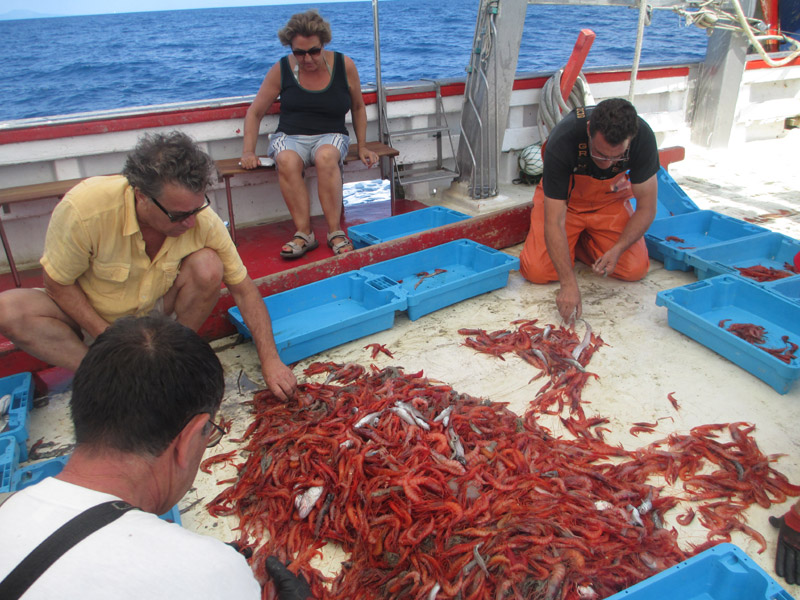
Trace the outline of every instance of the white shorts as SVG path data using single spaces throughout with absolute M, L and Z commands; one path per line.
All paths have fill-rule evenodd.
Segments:
M 268 156 L 274 159 L 281 151 L 291 150 L 297 153 L 303 161 L 305 167 L 313 165 L 316 152 L 322 145 L 333 145 L 340 151 L 339 163 L 341 168 L 348 152 L 350 143 L 350 136 L 339 133 L 312 135 L 288 135 L 281 132 L 277 132 L 269 135 Z

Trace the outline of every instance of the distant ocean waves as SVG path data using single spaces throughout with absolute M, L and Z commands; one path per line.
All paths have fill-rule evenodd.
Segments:
M 286 51 L 275 35 L 292 14 L 315 6 L 310 4 L 289 5 L 135 13 L 6 21 L 0 21 L 0 57 L 4 71 L 0 83 L 0 121 L 110 109 L 255 94 L 267 70 Z M 463 77 L 469 62 L 479 0 L 386 0 L 379 2 L 382 74 L 384 82 Z M 598 35 L 587 62 L 587 67 L 629 65 L 634 57 L 637 11 L 618 7 L 530 5 L 528 9 L 517 71 L 554 71 L 565 64 L 580 29 L 592 28 Z M 324 3 L 318 9 L 331 23 L 334 37 L 329 47 L 353 57 L 364 84 L 376 82 L 371 2 Z M 703 31 L 682 26 L 676 15 L 657 10 L 644 38 L 643 63 L 696 62 L 704 58 L 707 37 Z

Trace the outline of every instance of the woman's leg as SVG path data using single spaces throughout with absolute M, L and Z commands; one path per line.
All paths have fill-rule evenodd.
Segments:
M 303 176 L 304 163 L 299 154 L 292 150 L 283 150 L 275 156 L 276 165 L 280 189 L 293 221 L 296 230 L 308 235 L 312 232 L 310 220 L 310 200 Z M 294 242 L 301 246 L 305 245 L 305 240 L 295 237 Z M 291 252 L 291 248 L 284 246 L 284 250 Z

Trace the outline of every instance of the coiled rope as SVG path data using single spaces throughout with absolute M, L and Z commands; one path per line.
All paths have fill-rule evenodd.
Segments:
M 758 19 L 746 17 L 739 0 L 687 0 L 685 3 L 691 10 L 679 6 L 671 7 L 659 7 L 664 10 L 671 10 L 683 17 L 688 25 L 694 25 L 708 30 L 709 35 L 716 29 L 743 32 L 751 45 L 768 66 L 773 67 L 785 66 L 800 56 L 800 41 L 783 34 L 775 35 L 763 35 L 768 28 L 764 22 Z M 772 59 L 764 48 L 763 43 L 771 41 L 790 44 L 793 48 L 788 55 L 778 60 Z M 733 14 L 721 8 L 723 1 L 731 3 L 734 9 Z
M 589 85 L 584 75 L 580 73 L 566 101 L 562 97 L 560 89 L 563 69 L 556 72 L 543 86 L 539 103 L 538 120 L 538 126 L 541 142 L 545 141 L 553 127 L 568 113 L 576 108 L 594 104 L 594 100 L 589 89 Z

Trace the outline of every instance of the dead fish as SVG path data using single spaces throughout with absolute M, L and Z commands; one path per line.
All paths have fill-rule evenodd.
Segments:
M 375 426 L 377 423 L 383 411 L 379 411 L 377 412 L 369 413 L 363 417 L 355 423 L 354 428 L 359 428 L 364 426 L 369 425 Z
M 437 582 L 431 590 L 428 596 L 428 600 L 435 600 L 436 596 L 441 588 L 441 585 Z
M 395 406 L 399 407 L 409 413 L 414 420 L 418 426 L 427 431 L 429 431 L 430 427 L 422 414 L 412 405 L 408 403 L 399 400 L 395 402 Z
M 453 429 L 452 427 L 448 427 L 447 432 L 448 441 L 455 459 L 463 465 L 466 466 L 466 462 L 464 447 L 457 433 Z
M 324 488 L 323 486 L 314 486 L 309 488 L 303 493 L 295 497 L 295 505 L 298 510 L 298 513 L 301 519 L 307 517 L 316 503 L 322 495 Z
M 631 524 L 641 527 L 645 527 L 638 510 L 630 504 L 626 505 L 626 509 L 630 511 L 631 515 Z
M 589 345 L 591 338 L 592 331 L 591 327 L 586 320 L 582 319 L 577 319 L 584 323 L 586 327 L 586 331 L 584 336 L 580 344 L 576 346 L 572 353 L 572 358 L 578 361 L 581 354 L 584 349 Z
M 410 413 L 403 408 L 398 406 L 393 406 L 388 409 L 397 415 L 405 422 L 410 425 L 418 425 L 414 419 Z
M 483 542 L 479 542 L 476 546 L 473 547 L 473 553 L 475 561 L 487 577 L 490 576 L 485 562 L 481 556 L 479 552 L 479 548 Z
M 543 352 L 536 348 L 531 348 L 531 350 L 534 354 L 544 365 L 546 369 L 549 369 L 549 363 L 546 357 Z
M 599 597 L 597 592 L 593 588 L 589 586 L 577 586 L 576 590 L 578 594 L 579 600 L 595 600 Z
M 648 493 L 646 497 L 637 508 L 638 513 L 642 516 L 651 510 L 653 506 L 652 501 L 652 488 Z
M 574 367 L 579 371 L 583 373 L 587 372 L 586 371 L 584 367 L 577 360 L 570 358 L 566 358 L 561 360 L 565 361 L 564 362 Z
M 607 510 L 611 508 L 613 508 L 613 506 L 610 502 L 603 500 L 599 500 L 594 503 L 596 510 L 601 511 Z
M 12 398 L 11 394 L 4 394 L 0 400 L 0 415 L 5 415 L 9 410 Z
M 441 411 L 439 415 L 434 418 L 434 422 L 442 422 L 443 426 L 446 427 L 449 425 L 450 414 L 452 413 L 454 407 L 451 405 Z

